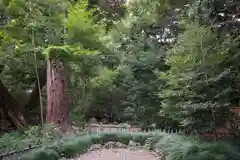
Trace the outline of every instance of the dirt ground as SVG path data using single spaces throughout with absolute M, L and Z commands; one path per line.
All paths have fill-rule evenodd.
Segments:
M 102 150 L 98 150 L 90 152 L 80 156 L 80 157 L 75 160 L 155 160 L 160 159 L 155 155 L 145 150 L 137 150 L 135 151 L 127 149 L 100 149 Z

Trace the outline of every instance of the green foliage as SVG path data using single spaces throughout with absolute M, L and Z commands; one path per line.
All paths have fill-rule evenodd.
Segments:
M 45 159 L 54 160 L 58 160 L 59 156 L 58 158 L 58 153 L 54 150 L 50 148 L 42 148 L 32 153 L 27 156 L 21 158 L 21 159 L 28 160 L 34 160 L 32 159 L 37 160 Z
M 160 96 L 163 100 L 163 108 L 162 112 L 179 121 L 186 119 L 192 120 L 194 125 L 200 122 L 199 120 L 203 121 L 204 116 L 200 117 L 193 114 L 202 112 L 198 110 L 205 110 L 207 116 L 209 108 L 216 108 L 216 121 L 224 121 L 224 112 L 229 115 L 228 111 L 220 108 L 224 108 L 229 107 L 233 100 L 233 93 L 238 94 L 237 86 L 225 84 L 228 81 L 234 83 L 235 79 L 232 71 L 238 68 L 238 66 L 234 61 L 233 63 L 228 60 L 238 52 L 231 51 L 233 55 L 229 55 L 229 51 L 235 48 L 236 42 L 233 38 L 226 35 L 218 37 L 211 27 L 206 27 L 194 23 L 186 25 L 186 29 L 176 42 L 176 44 L 168 51 L 168 55 L 166 63 L 171 67 L 169 71 L 161 74 L 160 78 L 166 81 L 165 87 L 160 94 Z M 208 124 L 209 120 L 205 121 Z
M 100 69 L 99 73 L 99 77 L 93 78 L 91 84 L 92 82 L 93 87 L 98 88 L 104 87 L 108 87 L 111 86 L 116 78 L 117 74 L 118 74 L 117 71 L 112 71 L 106 68 L 102 69 Z
M 83 1 L 80 1 L 82 2 L 76 4 L 69 9 L 68 20 L 68 25 L 67 27 L 69 32 L 68 33 L 69 38 L 70 42 L 75 42 L 79 40 L 82 44 L 89 47 L 90 48 L 94 48 L 94 43 L 98 44 L 97 43 L 98 37 L 100 35 L 101 29 L 99 25 L 94 23 L 93 20 L 93 10 L 87 11 L 87 7 L 88 3 Z M 80 36 L 81 34 L 81 37 L 77 37 Z
M 92 143 L 92 138 L 90 136 L 86 135 L 82 136 L 84 137 L 80 137 L 69 141 L 60 146 L 59 151 L 62 154 L 60 155 L 64 155 L 64 157 L 73 157 L 71 156 L 78 154 L 76 153 L 81 153 L 79 154 L 86 152 L 87 149 L 90 148 L 90 147 Z
M 34 1 L 16 0 L 11 0 L 0 8 L 2 22 L 0 32 L 1 41 L 0 50 L 0 62 L 5 64 L 1 73 L 1 80 L 17 100 L 23 109 L 26 104 L 36 81 L 35 68 L 36 63 L 39 70 L 45 69 L 46 60 L 42 53 L 44 53 L 49 57 L 59 55 L 69 68 L 68 78 L 69 94 L 71 98 L 71 118 L 75 121 L 86 121 L 91 117 L 105 118 L 110 122 L 116 121 L 120 122 L 133 121 L 148 126 L 154 123 L 157 127 L 178 127 L 180 122 L 184 125 L 192 124 L 194 128 L 202 128 L 213 129 L 224 124 L 230 117 L 229 108 L 238 105 L 240 94 L 239 75 L 240 71 L 239 60 L 239 31 L 235 19 L 229 24 L 229 14 L 220 15 L 228 11 L 235 16 L 234 4 L 229 1 L 218 2 L 214 3 L 206 0 L 200 2 L 183 0 L 179 1 L 167 0 L 134 0 L 124 6 L 124 16 L 108 13 L 96 7 L 89 8 L 90 3 L 86 0 L 77 2 L 65 0 L 61 1 L 49 0 Z M 43 88 L 43 100 L 46 101 L 46 94 Z M 28 135 L 39 136 L 29 131 Z M 31 107 L 38 110 L 38 105 Z M 37 115 L 26 115 L 31 118 Z M 212 113 L 214 109 L 215 123 Z M 37 59 L 33 58 L 36 53 Z
M 182 160 L 189 159 L 187 160 L 200 159 L 222 159 L 237 159 L 239 152 L 232 146 L 223 142 L 217 142 L 213 143 L 201 142 L 199 140 L 195 140 L 193 139 L 175 135 L 167 135 L 169 136 L 164 136 L 156 143 L 155 147 L 163 149 L 163 150 L 169 154 L 165 158 L 170 160 L 177 159 Z M 229 147 L 232 147 L 230 150 L 229 151 Z
M 0 139 L 1 145 L 1 146 L 0 150 L 2 151 L 6 151 L 10 149 L 18 149 L 22 142 L 21 139 L 22 139 L 22 135 L 14 136 L 13 136 L 10 134 L 5 134 L 3 135 L 2 135 Z
M 49 1 L 35 1 L 11 0 L 2 12 L 11 18 L 5 22 L 1 31 L 4 45 L 1 45 L 1 50 L 7 54 L 3 56 L 3 61 L 7 61 L 6 66 L 1 74 L 1 79 L 13 95 L 18 98 L 23 108 L 31 94 L 27 91 L 34 89 L 34 82 L 36 81 L 35 68 L 32 67 L 36 64 L 40 71 L 45 69 L 46 60 L 42 54 L 45 53 L 49 59 L 49 52 L 54 55 L 61 54 L 61 58 L 69 65 L 71 72 L 69 75 L 69 93 L 71 98 L 72 114 L 76 117 L 82 117 L 77 120 L 86 121 L 86 117 L 99 115 L 103 118 L 106 115 L 110 116 L 109 121 L 126 121 L 128 120 L 143 121 L 150 124 L 157 120 L 158 116 L 158 112 L 161 104 L 160 100 L 157 96 L 159 86 L 163 84 L 162 80 L 158 79 L 156 72 L 165 70 L 164 57 L 165 52 L 158 44 L 158 40 L 151 37 L 147 32 L 154 30 L 151 26 L 153 23 L 162 28 L 158 23 L 163 17 L 168 8 L 165 2 L 156 0 L 148 1 L 134 2 L 126 5 L 125 16 L 120 19 L 112 15 L 113 20 L 111 30 L 106 31 L 105 28 L 112 19 L 105 16 L 105 19 L 100 22 L 96 20 L 98 16 L 101 16 L 97 9 L 88 9 L 88 2 L 84 1 L 74 2 L 66 0 L 59 2 L 53 0 Z M 43 100 L 46 101 L 46 91 L 43 89 Z M 38 110 L 36 105 L 31 107 L 35 110 Z M 33 57 L 37 54 L 37 60 Z M 32 112 L 31 116 L 36 117 Z M 24 97 L 25 101 L 21 101 Z M 101 113 L 97 112 L 101 109 Z M 156 33 L 159 31 L 152 31 Z
M 66 47 L 62 46 L 51 46 L 53 47 L 49 47 L 46 49 L 44 49 L 46 50 L 42 53 L 46 55 L 47 60 L 49 60 L 53 58 L 65 59 L 70 56 L 68 55 L 70 54 L 68 50 L 67 51 Z
M 6 133 L 0 136 L 0 140 L 1 144 L 2 144 L 0 148 L 0 152 L 2 152 L 15 151 L 13 150 L 28 148 L 28 145 L 34 146 L 35 145 L 44 145 L 52 143 L 54 140 L 58 140 L 62 137 L 59 134 L 59 132 L 56 127 L 57 126 L 51 125 L 46 125 L 42 128 L 39 126 L 33 126 L 27 129 L 22 131 L 23 132 L 18 131 L 10 133 Z
M 148 133 L 113 133 L 103 133 L 99 134 L 83 135 L 66 141 L 62 144 L 57 144 L 41 149 L 37 150 L 30 154 L 23 155 L 20 159 L 26 160 L 24 159 L 33 160 L 38 159 L 44 157 L 55 159 L 62 157 L 72 157 L 79 153 L 83 153 L 93 144 L 105 143 L 109 141 L 118 141 L 127 145 L 130 140 L 143 144 L 152 146 L 152 149 L 157 149 L 163 152 L 167 160 L 196 160 L 204 160 L 208 159 L 215 160 L 225 160 L 230 159 L 235 160 L 239 159 L 240 154 L 238 150 L 231 145 L 224 142 L 214 142 L 216 143 L 201 142 L 197 139 L 192 137 L 185 138 L 187 137 L 176 135 L 171 135 L 164 133 L 158 133 L 150 132 Z

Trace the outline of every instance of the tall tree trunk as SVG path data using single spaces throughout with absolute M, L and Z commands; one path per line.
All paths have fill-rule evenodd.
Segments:
M 3 111 L 11 120 L 15 126 L 19 129 L 23 128 L 27 126 L 27 124 L 25 120 L 24 116 L 21 111 L 17 102 L 8 91 L 7 89 L 1 81 L 0 82 L 0 106 L 3 110 Z
M 66 132 L 68 130 L 69 108 L 69 101 L 67 93 L 67 85 L 66 70 L 64 65 L 62 61 L 59 59 L 55 57 L 51 57 L 48 61 L 47 76 L 47 113 L 46 120 L 48 124 L 54 124 L 60 127 L 60 128 L 62 132 Z

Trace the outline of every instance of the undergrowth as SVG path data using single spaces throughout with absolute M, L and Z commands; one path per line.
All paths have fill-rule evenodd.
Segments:
M 47 125 L 42 128 L 39 126 L 33 126 L 27 129 L 22 131 L 18 131 L 7 133 L 0 135 L 0 153 L 3 153 L 16 150 L 18 149 L 22 149 L 27 147 L 30 145 L 34 146 L 35 145 L 44 145 L 52 143 L 55 140 L 60 138 L 60 136 L 56 130 L 56 127 L 52 125 Z
M 24 155 L 20 158 L 23 160 L 43 160 L 41 159 L 57 160 L 62 157 L 70 158 L 82 153 L 86 152 L 89 147 L 93 144 L 103 144 L 109 141 L 118 141 L 122 143 L 127 144 L 131 140 L 139 143 L 153 150 L 158 149 L 162 150 L 165 156 L 166 160 L 240 160 L 240 153 L 238 149 L 234 146 L 228 143 L 222 142 L 202 142 L 197 138 L 181 136 L 182 135 L 172 135 L 165 133 L 140 133 L 110 133 L 94 134 L 78 136 L 74 138 L 67 140 L 60 144 L 53 144 L 49 146 L 44 147 L 29 154 Z

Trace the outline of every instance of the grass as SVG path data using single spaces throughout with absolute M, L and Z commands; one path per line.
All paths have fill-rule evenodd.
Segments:
M 235 160 L 240 159 L 240 153 L 237 149 L 237 148 L 230 144 L 224 142 L 218 141 L 220 142 L 202 142 L 198 139 L 191 138 L 177 135 L 167 135 L 163 137 L 155 144 L 155 148 L 160 148 L 166 153 L 168 153 L 167 158 L 167 160 Z
M 235 146 L 228 143 L 222 142 L 201 142 L 198 138 L 179 136 L 181 135 L 172 135 L 165 133 L 109 133 L 103 133 L 101 134 L 95 134 L 78 136 L 74 138 L 67 140 L 60 144 L 53 144 L 49 146 L 36 150 L 29 154 L 26 154 L 21 157 L 22 160 L 41 160 L 43 159 L 56 160 L 62 157 L 68 158 L 73 157 L 78 154 L 86 152 L 89 147 L 93 144 L 105 143 L 109 141 L 118 141 L 127 144 L 131 140 L 132 140 L 146 146 L 150 146 L 151 149 L 159 149 L 163 151 L 165 155 L 166 160 L 240 160 L 240 152 Z

